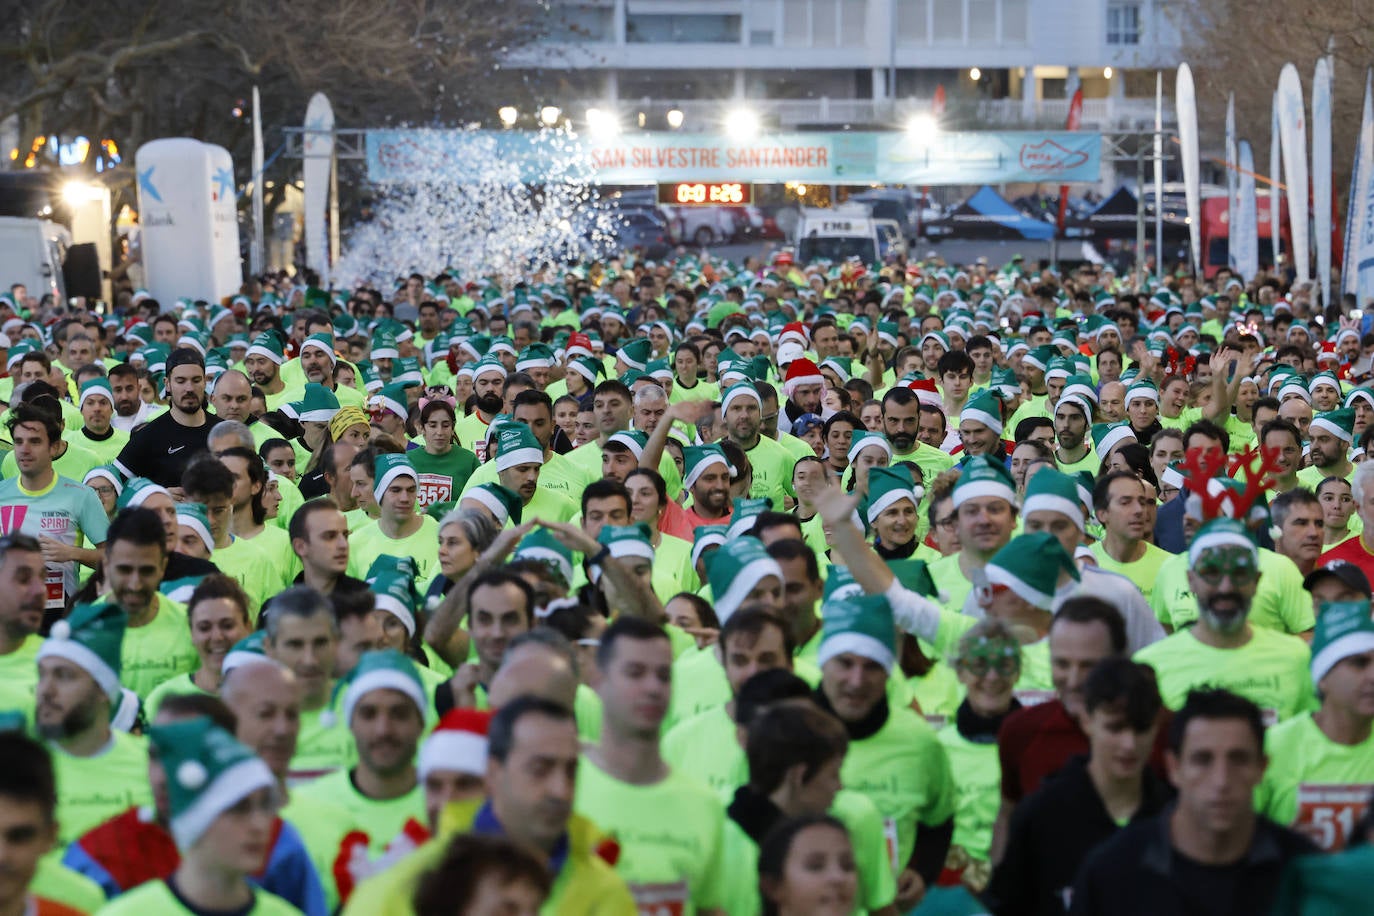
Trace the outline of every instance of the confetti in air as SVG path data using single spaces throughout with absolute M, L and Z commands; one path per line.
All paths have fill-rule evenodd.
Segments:
M 513 280 L 547 263 L 583 262 L 604 256 L 614 248 L 619 215 L 614 202 L 599 197 L 590 164 L 572 133 L 563 129 L 545 129 L 531 138 L 526 155 L 537 158 L 540 184 L 526 183 L 530 164 L 500 145 L 493 135 L 475 132 L 462 140 L 463 161 L 437 161 L 418 171 L 414 180 L 377 185 L 378 198 L 370 221 L 356 225 L 346 240 L 344 253 L 333 272 L 336 283 L 350 287 L 365 283 L 379 286 L 416 271 L 429 277 L 450 268 L 463 278 L 498 275 Z

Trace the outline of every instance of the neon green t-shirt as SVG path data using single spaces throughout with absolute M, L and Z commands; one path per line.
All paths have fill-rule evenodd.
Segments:
M 103 440 L 93 439 L 85 432 L 84 427 L 73 431 L 68 431 L 64 436 L 71 444 L 75 444 L 88 451 L 102 464 L 110 464 L 117 458 L 119 453 L 128 442 L 129 436 L 127 432 L 111 427 L 109 436 Z
M 691 400 L 702 400 L 719 401 L 720 391 L 718 384 L 705 381 L 704 379 L 695 381 L 692 387 L 684 387 L 675 377 L 669 399 L 670 404 Z
M 121 895 L 100 910 L 101 916 L 197 916 L 196 912 L 185 907 L 170 890 L 165 881 L 159 880 L 145 883 Z M 258 887 L 250 886 L 254 898 L 249 909 L 235 911 L 236 916 L 298 916 L 300 911 L 284 900 Z
M 722 704 L 696 714 L 674 726 L 662 739 L 662 756 L 675 771 L 695 779 L 712 790 L 723 804 L 728 805 L 738 787 L 748 782 L 748 763 L 743 749 L 738 743 L 735 724 Z
M 730 892 L 727 869 L 732 866 L 723 858 L 725 809 L 708 788 L 675 770 L 653 785 L 630 785 L 610 776 L 584 755 L 578 767 L 575 810 L 618 841 L 621 853 L 615 869 L 624 880 L 642 913 L 665 912 L 689 916 L 701 908 L 728 907 Z
M 145 700 L 158 685 L 199 667 L 199 658 L 192 643 L 185 606 L 164 595 L 157 595 L 157 613 L 147 625 L 126 629 L 121 649 L 121 683 Z M 108 595 L 101 600 L 110 600 Z
M 1255 796 L 1256 810 L 1280 824 L 1290 826 L 1306 835 L 1328 852 L 1345 848 L 1355 831 L 1355 825 L 1362 815 L 1374 788 L 1374 734 L 1354 746 L 1338 744 L 1327 737 L 1316 724 L 1311 713 L 1303 713 L 1266 730 L 1265 747 L 1269 761 Z
M 294 786 L 303 786 L 316 779 L 340 769 L 350 767 L 356 762 L 356 747 L 350 730 L 336 718 L 331 722 L 322 721 L 322 715 L 329 705 L 316 710 L 300 710 L 300 727 L 296 750 L 289 767 L 288 784 Z
M 35 896 L 71 907 L 81 913 L 94 914 L 106 904 L 106 897 L 100 885 L 86 876 L 61 864 L 56 855 L 48 855 L 40 858 L 34 877 L 29 885 L 29 892 Z
M 202 689 L 192 680 L 192 673 L 180 675 L 163 682 L 153 689 L 144 700 L 144 708 L 145 718 L 149 721 L 154 720 L 163 701 L 170 696 L 197 695 L 214 696 L 218 695 Z
M 386 535 L 375 521 L 352 533 L 349 538 L 350 555 L 347 574 L 359 578 L 364 578 L 373 561 L 380 555 L 414 558 L 417 569 L 416 586 L 422 594 L 427 590 L 429 582 L 440 572 L 438 557 L 438 522 L 431 517 L 423 516 L 420 527 L 412 534 L 402 538 L 392 538 Z
M 566 456 L 555 453 L 546 460 L 539 473 L 539 486 L 579 504 L 582 492 L 587 485 L 601 477 L 601 471 L 599 459 L 594 473 L 581 465 L 570 461 Z M 494 462 L 489 461 L 476 467 L 458 492 L 463 493 L 480 484 L 500 482 Z
M 80 483 L 91 469 L 105 463 L 85 442 L 68 441 L 66 450 L 63 455 L 53 460 L 52 467 L 56 474 Z M 0 477 L 10 479 L 18 477 L 17 461 L 13 451 L 8 451 L 0 461 Z
M 320 879 L 328 913 L 336 912 L 340 904 L 339 892 L 334 869 L 344 837 L 353 829 L 354 815 L 336 801 L 322 799 L 317 795 L 308 796 L 300 802 L 294 792 L 280 814 L 282 819 L 292 824 L 300 835 L 310 859 Z
M 978 743 L 970 741 L 959 732 L 955 723 L 951 721 L 938 731 L 937 735 L 946 752 L 957 789 L 957 803 L 953 844 L 962 848 L 977 862 L 988 862 L 994 824 L 1001 802 L 1001 773 L 996 742 Z
M 959 564 L 960 553 L 957 552 L 929 564 L 928 570 L 942 600 L 938 601 L 944 608 L 959 614 L 972 590 L 972 583 L 964 574 Z
M 1251 606 L 1249 619 L 1252 624 L 1285 633 L 1297 634 L 1311 629 L 1316 625 L 1310 595 L 1303 587 L 1303 576 L 1291 560 L 1273 551 L 1260 548 L 1258 565 L 1261 574 Z M 1187 578 L 1189 563 L 1186 553 L 1170 557 L 1161 565 L 1149 603 L 1161 623 L 1178 630 L 1195 622 L 1198 616 L 1197 602 Z
M 781 511 L 791 488 L 792 471 L 796 458 L 776 440 L 761 436 L 753 448 L 746 450 L 753 474 L 750 494 L 752 498 L 768 497 L 772 499 L 774 509 Z
M 1203 685 L 1225 688 L 1249 699 L 1260 706 L 1269 722 L 1282 721 L 1317 706 L 1309 671 L 1310 651 L 1304 640 L 1263 627 L 1252 627 L 1252 638 L 1243 646 L 1233 649 L 1212 648 L 1199 641 L 1191 628 L 1173 634 L 1136 652 L 1133 658 L 1154 668 L 1165 705 L 1176 710 L 1181 707 L 1191 689 Z
M 703 649 L 684 652 L 672 664 L 672 691 L 662 733 L 667 734 L 675 725 L 685 722 L 700 713 L 723 706 L 731 700 L 731 690 L 722 665 L 717 656 L 717 648 L 713 645 Z
M 935 727 L 942 725 L 943 720 L 953 716 L 963 698 L 965 691 L 956 673 L 950 665 L 938 660 L 924 676 L 907 678 L 907 683 L 915 700 L 920 704 L 922 714 Z
M 341 837 L 339 848 L 335 851 L 333 871 L 340 899 L 346 901 L 353 888 L 364 879 L 380 872 L 419 846 L 428 836 L 423 787 L 418 783 L 408 792 L 394 799 L 378 800 L 363 795 L 355 786 L 348 769 L 340 769 L 292 792 L 298 811 L 307 810 L 317 800 L 338 805 L 352 816 L 352 828 Z
M 29 635 L 15 651 L 0 656 L 0 709 L 19 711 L 23 714 L 27 723 L 32 723 L 34 719 L 36 687 L 38 679 L 37 656 L 44 640 L 36 635 Z
M 1160 567 L 1173 555 L 1151 543 L 1145 542 L 1146 551 L 1140 559 L 1129 563 L 1120 563 L 1108 555 L 1101 541 L 1092 544 L 1091 549 L 1100 568 L 1126 576 L 1140 589 L 1147 603 L 1150 601 L 1158 576 Z
M 98 825 L 131 807 L 153 804 L 148 775 L 148 753 L 146 739 L 116 730 L 107 745 L 91 756 L 77 757 L 66 752 L 55 742 L 48 743 L 55 774 L 58 800 L 57 813 L 59 824 L 58 846 L 64 847 Z
M 1091 446 L 1091 440 L 1089 440 L 1089 447 L 1084 457 L 1076 462 L 1059 464 L 1058 468 L 1062 473 L 1074 475 L 1081 471 L 1087 471 L 1096 476 L 1101 466 L 1101 461 Z
M 891 865 L 895 875 L 910 861 L 920 823 L 935 827 L 953 817 L 957 804 L 957 790 L 946 753 L 935 733 L 921 716 L 908 708 L 892 707 L 886 722 L 876 734 L 851 743 L 841 770 L 841 780 L 846 789 L 864 793 L 883 816 Z

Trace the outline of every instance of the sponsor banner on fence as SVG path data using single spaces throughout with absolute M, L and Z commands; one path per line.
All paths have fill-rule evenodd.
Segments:
M 876 183 L 924 185 L 1024 182 L 1089 182 L 1098 180 L 1101 166 L 1101 134 L 1093 132 L 1043 131 L 1003 132 L 940 132 L 923 138 L 900 132 L 778 133 L 743 141 L 722 135 L 657 132 L 629 133 L 606 139 L 513 131 L 418 130 L 370 130 L 365 138 L 369 178 L 375 182 L 416 182 L 430 175 L 450 180 L 488 180 L 498 162 L 509 175 L 534 184 L 569 176 L 607 184 L 641 184 L 681 181 Z

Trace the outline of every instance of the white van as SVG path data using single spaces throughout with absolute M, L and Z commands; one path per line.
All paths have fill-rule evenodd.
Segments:
M 856 257 L 866 264 L 881 263 L 890 255 L 906 254 L 906 240 L 899 223 L 893 219 L 874 219 L 866 207 L 847 207 L 834 209 L 806 208 L 802 210 L 796 233 L 797 257 L 800 264 L 822 259 L 837 263 Z
M 69 231 L 61 225 L 48 220 L 16 217 L 0 217 L 0 284 L 7 293 L 12 284 L 23 283 L 31 296 L 39 299 L 50 294 L 55 302 L 62 303 L 66 300 L 63 266 L 71 238 Z

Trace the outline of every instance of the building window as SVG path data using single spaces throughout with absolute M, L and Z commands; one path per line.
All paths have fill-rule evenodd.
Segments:
M 679 43 L 702 44 L 739 44 L 741 40 L 742 16 L 725 14 L 692 15 L 688 14 L 634 14 L 627 17 L 626 26 L 626 41 L 632 43 L 649 43 L 658 44 Z
M 1107 6 L 1106 15 L 1106 40 L 1108 45 L 1138 45 L 1140 41 L 1140 3 L 1112 3 Z

